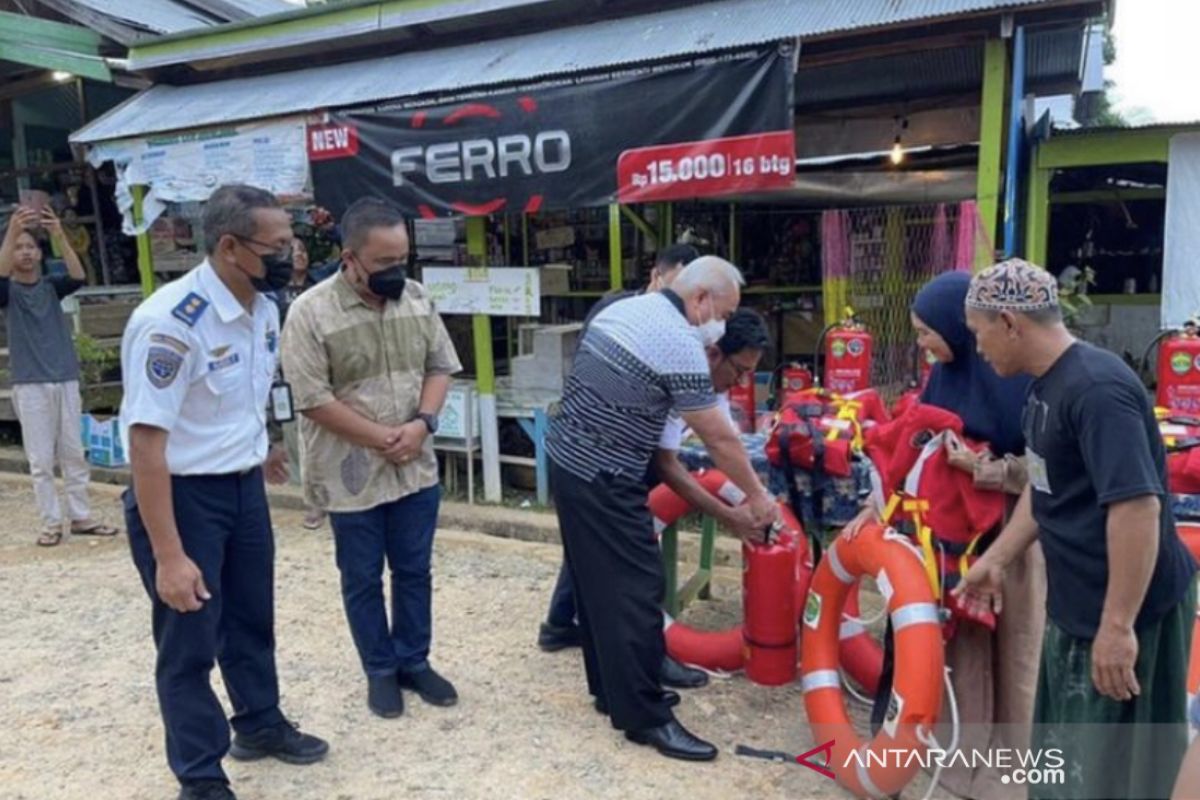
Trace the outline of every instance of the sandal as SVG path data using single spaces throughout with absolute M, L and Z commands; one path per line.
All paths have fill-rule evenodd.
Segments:
M 82 535 L 104 537 L 109 537 L 116 536 L 119 532 L 118 528 L 99 522 L 85 522 L 79 527 L 72 523 L 71 533 L 75 535 Z
M 308 530 L 318 530 L 324 525 L 326 517 L 326 513 L 319 510 L 311 509 L 306 513 L 302 523 L 302 527 Z
M 59 545 L 63 537 L 62 529 L 47 528 L 41 532 L 36 541 L 38 546 L 46 547 L 50 547 Z

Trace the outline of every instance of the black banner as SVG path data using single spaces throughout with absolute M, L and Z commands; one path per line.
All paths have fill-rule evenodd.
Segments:
M 790 185 L 796 156 L 792 120 L 792 61 L 789 53 L 777 47 L 768 52 L 739 59 L 492 96 L 434 107 L 337 112 L 331 124 L 309 128 L 308 145 L 317 202 L 339 215 L 352 201 L 365 196 L 386 196 L 413 216 L 471 215 L 604 205 L 616 201 L 645 202 L 756 191 Z

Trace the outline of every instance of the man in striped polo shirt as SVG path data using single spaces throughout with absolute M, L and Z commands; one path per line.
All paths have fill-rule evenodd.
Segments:
M 547 444 L 551 465 L 551 479 L 568 566 L 574 579 L 589 691 L 629 740 L 654 747 L 666 756 L 690 760 L 712 760 L 717 748 L 691 734 L 675 718 L 663 694 L 659 673 L 665 651 L 660 610 L 664 581 L 647 501 L 646 470 L 659 442 L 669 413 L 674 409 L 703 440 L 714 461 L 748 497 L 756 528 L 766 529 L 778 518 L 775 503 L 755 474 L 735 431 L 717 406 L 704 347 L 722 338 L 725 320 L 738 305 L 743 278 L 737 268 L 716 257 L 703 257 L 688 264 L 668 290 L 615 303 L 596 317 L 581 341 L 559 413 L 551 423 Z

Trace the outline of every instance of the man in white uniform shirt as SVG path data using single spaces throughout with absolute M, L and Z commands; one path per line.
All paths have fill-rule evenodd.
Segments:
M 273 539 L 263 475 L 276 484 L 287 480 L 286 453 L 281 446 L 268 455 L 267 406 L 278 363 L 279 313 L 266 294 L 290 279 L 292 235 L 290 218 L 271 194 L 250 186 L 219 187 L 204 210 L 205 261 L 143 302 L 131 317 L 122 341 L 124 395 L 120 422 L 127 433 L 133 481 L 123 497 L 133 558 L 152 603 L 153 634 L 157 649 L 156 684 L 165 729 L 168 764 L 182 785 L 179 800 L 229 800 L 234 797 L 220 762 L 227 752 L 243 761 L 273 756 L 288 763 L 307 764 L 324 758 L 328 744 L 295 728 L 280 712 L 273 623 Z M 214 662 L 219 663 L 234 713 L 229 721 L 209 681 Z M 230 722 L 235 732 L 231 749 Z

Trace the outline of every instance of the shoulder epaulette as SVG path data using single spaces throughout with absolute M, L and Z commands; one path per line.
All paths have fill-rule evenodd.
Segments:
M 209 305 L 209 301 L 194 292 L 190 292 L 184 298 L 172 311 L 172 315 L 192 328 L 203 314 Z

